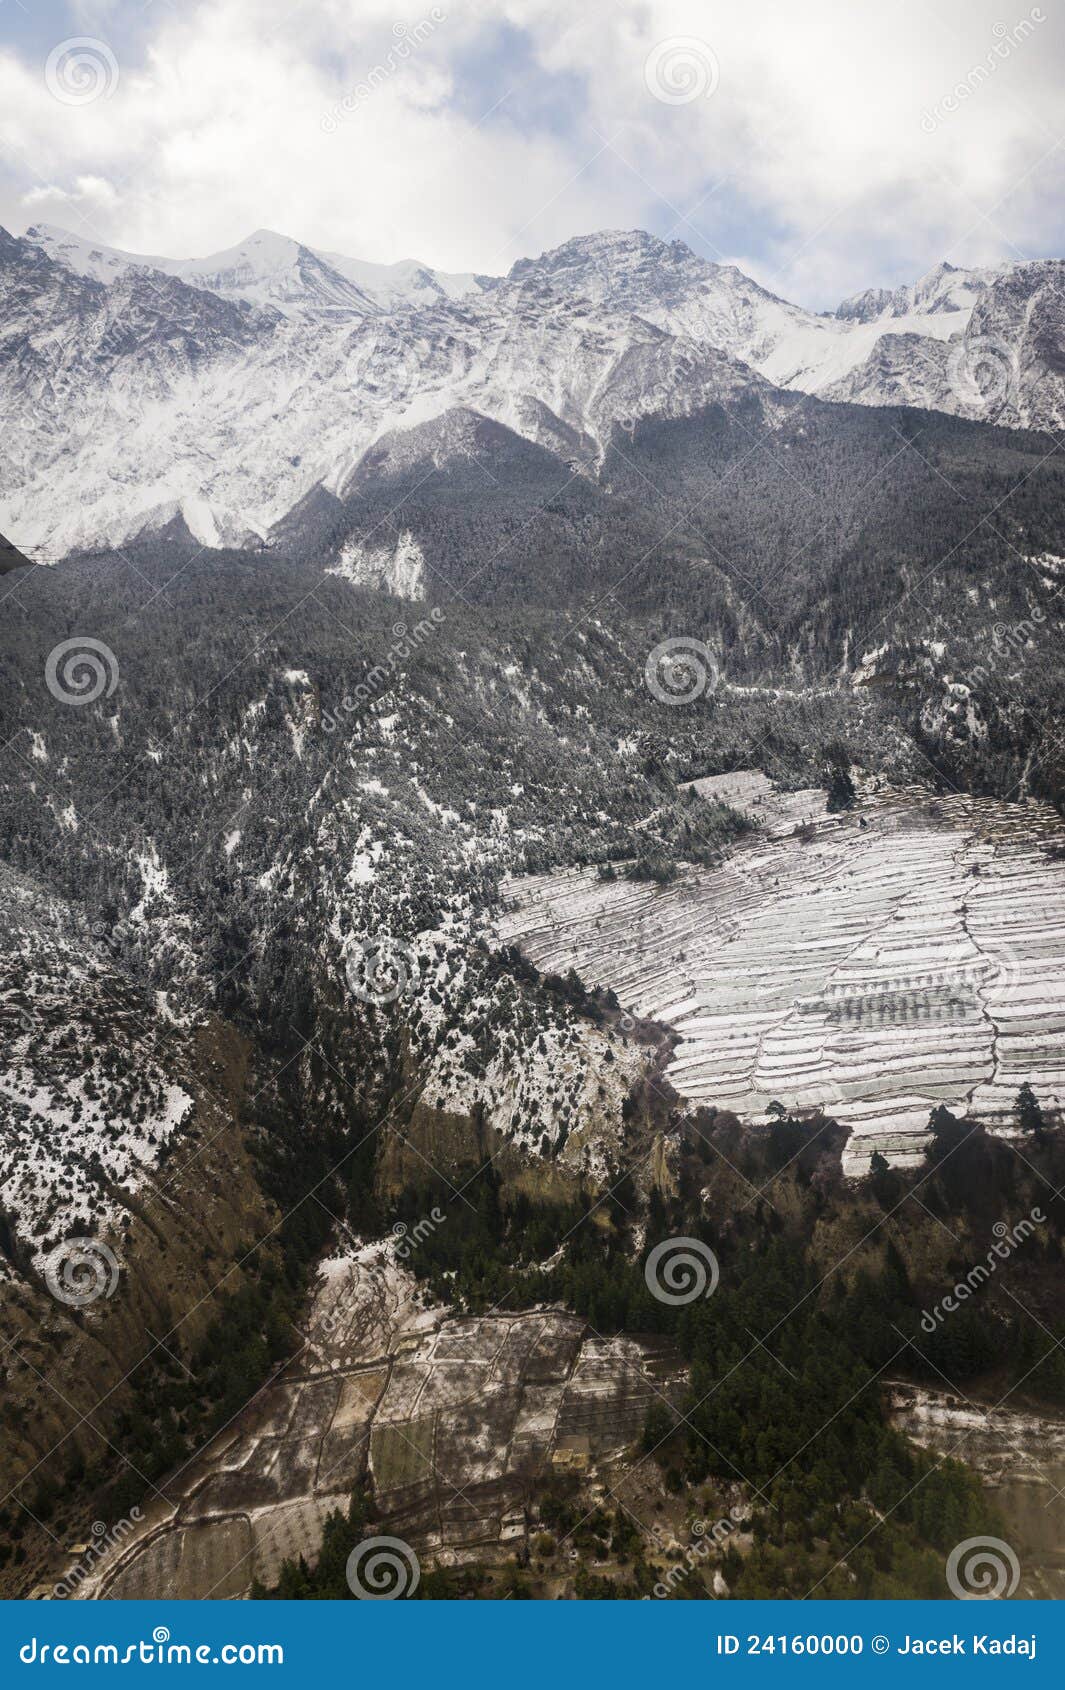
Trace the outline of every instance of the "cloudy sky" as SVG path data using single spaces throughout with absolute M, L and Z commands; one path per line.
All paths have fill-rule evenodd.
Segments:
M 705 257 L 737 263 L 779 294 L 821 308 L 860 288 L 912 280 L 941 259 L 969 263 L 1065 254 L 1062 81 L 1065 70 L 1065 10 L 1053 0 L 1033 8 L 1000 0 L 442 0 L 440 5 L 369 0 L 0 0 L 0 223 L 17 233 L 35 222 L 54 222 L 130 250 L 187 257 L 230 246 L 258 227 L 274 228 L 314 245 L 384 262 L 412 256 L 442 267 L 502 273 L 516 259 L 597 227 L 641 227 L 685 241 Z

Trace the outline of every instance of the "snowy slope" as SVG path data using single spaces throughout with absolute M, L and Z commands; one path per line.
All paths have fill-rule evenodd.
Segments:
M 113 1224 L 121 1213 L 120 1190 L 135 1191 L 166 1142 L 194 1106 L 181 1040 L 165 1019 L 155 1014 L 150 994 L 124 977 L 82 915 L 40 886 L 4 866 L 0 868 L 0 907 L 7 941 L 0 959 L 0 1213 L 28 1259 L 40 1257 L 57 1235 L 91 1232 L 99 1223 Z

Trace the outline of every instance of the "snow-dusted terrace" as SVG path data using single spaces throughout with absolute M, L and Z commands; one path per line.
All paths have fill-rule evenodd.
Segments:
M 542 970 L 575 969 L 587 986 L 609 985 L 632 1012 L 668 1023 L 682 1035 L 666 1077 L 684 1097 L 759 1119 L 774 1099 L 789 1107 L 822 1108 L 853 1128 L 848 1169 L 862 1173 L 874 1148 L 901 1164 L 920 1160 L 930 1109 L 939 1103 L 1008 1129 L 1018 1087 L 1029 1079 L 1045 1108 L 1065 1105 L 1065 863 L 1052 853 L 1065 847 L 1065 827 L 1047 807 L 955 798 L 933 801 L 922 791 L 872 793 L 853 811 L 829 817 L 817 793 L 772 796 L 757 776 L 738 797 L 766 823 L 762 834 L 740 846 L 720 869 L 687 868 L 670 887 L 598 879 L 595 869 L 510 880 L 503 888 L 508 907 L 497 928 L 500 943 L 518 943 Z
M 254 1578 L 274 1584 L 286 1559 L 316 1559 L 326 1514 L 347 1507 L 352 1490 L 364 1480 L 372 1489 L 380 1520 L 373 1532 L 396 1532 L 422 1555 L 449 1566 L 465 1561 L 500 1563 L 521 1550 L 533 1526 L 528 1505 L 537 1487 L 561 1470 L 591 1475 L 630 1446 L 642 1428 L 650 1405 L 680 1377 L 667 1346 L 622 1335 L 601 1339 L 578 1317 L 555 1308 L 464 1318 L 422 1299 L 413 1274 L 396 1260 L 393 1239 L 346 1250 L 320 1265 L 320 1284 L 291 1364 L 160 1491 L 146 1499 L 138 1527 L 74 1591 L 81 1599 L 236 1598 L 247 1594 Z

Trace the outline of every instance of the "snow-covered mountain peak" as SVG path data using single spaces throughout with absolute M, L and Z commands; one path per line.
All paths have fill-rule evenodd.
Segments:
M 738 292 L 779 305 L 784 304 L 733 265 L 720 264 L 698 257 L 683 240 L 667 241 L 641 230 L 602 230 L 589 235 L 575 237 L 535 258 L 521 259 L 512 266 L 508 279 L 512 281 L 545 280 L 596 301 L 630 309 L 637 303 L 667 302 L 698 291 Z M 801 314 L 799 307 L 786 307 Z
M 108 284 L 133 268 L 157 270 L 220 296 L 295 314 L 357 318 L 405 306 L 416 306 L 479 291 L 483 282 L 471 274 L 440 273 L 413 259 L 385 265 L 311 248 L 289 236 L 267 229 L 257 229 L 236 245 L 202 258 L 176 259 L 115 249 L 55 225 L 37 224 L 28 229 L 25 238 L 76 274 Z
M 511 267 L 507 279 L 519 280 L 529 272 L 545 275 L 591 274 L 598 270 L 605 276 L 617 276 L 622 270 L 638 268 L 649 261 L 661 264 L 673 258 L 694 257 L 682 241 L 667 242 L 643 230 L 602 230 L 574 237 L 534 257 L 520 258 Z
M 271 531 L 304 498 L 338 497 L 375 443 L 453 414 L 444 431 L 500 424 L 593 475 L 614 443 L 648 416 L 683 417 L 708 406 L 753 402 L 775 416 L 783 387 L 851 403 L 925 406 L 989 420 L 983 389 L 965 359 L 999 359 L 1002 380 L 992 421 L 1036 427 L 1065 424 L 1065 264 L 1055 259 L 972 271 L 941 263 L 910 287 L 868 290 L 825 316 L 778 299 L 734 266 L 710 263 L 685 245 L 636 230 L 594 232 L 515 265 L 506 279 L 441 273 L 411 259 L 385 267 L 316 249 L 264 228 L 206 259 L 179 260 L 128 254 L 50 225 L 35 225 L 24 240 L 0 232 L 0 403 L 10 424 L 0 436 L 0 528 L 18 548 L 55 555 L 181 522 L 204 545 L 233 544 Z
M 466 407 L 563 456 L 591 465 L 603 455 L 616 429 L 649 414 L 683 415 L 712 402 L 728 401 L 762 385 L 751 370 L 701 337 L 677 333 L 632 309 L 592 303 L 584 293 L 537 282 L 502 282 L 480 293 L 362 311 L 330 308 L 340 290 L 358 287 L 308 249 L 263 237 L 217 255 L 213 288 L 182 263 L 177 274 L 130 263 L 105 282 L 47 254 L 42 244 L 13 240 L 0 251 L 0 389 L 18 423 L 0 443 L 0 526 L 15 543 L 53 553 L 124 540 L 180 521 L 206 545 L 235 544 L 250 533 L 264 535 L 317 485 L 336 495 L 374 442 Z M 284 294 L 297 280 L 320 304 L 286 310 Z
M 874 321 L 882 316 L 890 308 L 894 295 L 892 290 L 878 287 L 864 290 L 843 300 L 836 309 L 835 315 L 838 321 L 862 323 Z
M 948 332 L 953 333 L 963 329 L 974 306 L 989 288 L 1021 266 L 1012 263 L 980 268 L 961 268 L 942 260 L 913 284 L 892 289 L 870 289 L 844 300 L 837 309 L 835 317 L 843 322 L 864 323 L 892 319 L 963 313 L 963 317 L 951 324 Z
M 485 287 L 493 285 L 494 279 L 469 272 L 454 273 L 438 270 L 416 259 L 405 259 L 389 265 L 378 264 L 332 252 L 321 251 L 316 255 L 344 277 L 370 294 L 385 308 L 407 305 L 419 306 L 446 300 L 455 300 L 481 292 Z
M 134 262 L 132 256 L 98 244 L 87 238 L 55 225 L 40 223 L 28 227 L 23 240 L 40 249 L 51 259 L 82 277 L 106 283 L 111 282 Z M 153 267 L 163 267 L 167 261 L 141 257 L 137 262 Z

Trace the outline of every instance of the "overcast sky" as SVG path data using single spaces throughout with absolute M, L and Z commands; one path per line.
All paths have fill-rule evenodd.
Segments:
M 704 257 L 737 263 L 780 295 L 822 308 L 863 287 L 912 280 L 943 258 L 958 264 L 1065 254 L 1060 215 L 1065 204 L 1065 10 L 1057 0 L 1032 8 L 1006 0 L 647 0 L 410 0 L 188 0 L 0 0 L 0 222 L 17 233 L 36 221 L 54 222 L 130 250 L 189 257 L 232 245 L 259 226 L 275 229 L 314 245 L 384 262 L 412 256 L 444 268 L 496 273 L 575 234 L 606 227 L 639 227 L 685 241 Z

